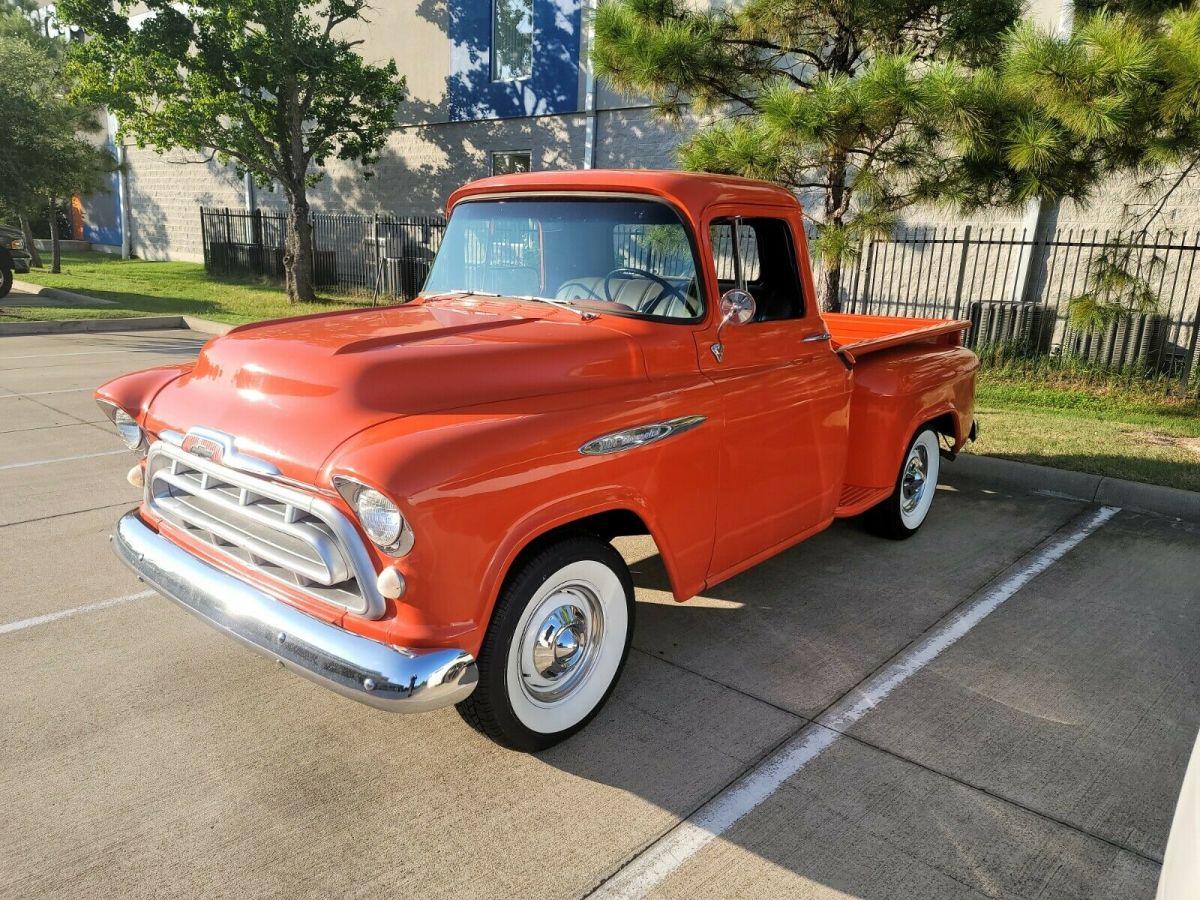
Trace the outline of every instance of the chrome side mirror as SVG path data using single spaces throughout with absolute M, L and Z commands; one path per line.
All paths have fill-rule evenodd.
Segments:
M 748 323 L 754 318 L 756 311 L 756 301 L 746 289 L 734 288 L 725 292 L 721 297 L 719 303 L 719 308 L 722 318 L 719 328 L 730 323 L 740 325 Z
M 720 340 L 721 331 L 728 324 L 743 325 L 752 321 L 756 313 L 756 302 L 752 295 L 746 290 L 741 288 L 734 288 L 725 292 L 721 297 L 719 303 L 719 311 L 721 316 L 716 335 L 716 342 L 712 345 L 711 350 L 718 363 L 723 361 L 723 345 Z

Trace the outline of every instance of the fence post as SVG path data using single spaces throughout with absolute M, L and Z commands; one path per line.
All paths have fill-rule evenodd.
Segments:
M 211 272 L 210 266 L 209 243 L 204 207 L 200 207 L 201 226 L 203 259 L 206 272 Z
M 956 282 L 953 311 L 953 319 L 960 319 L 963 288 L 964 284 L 968 253 L 971 241 L 972 226 L 968 224 L 964 228 L 962 246 Z
M 1197 357 L 1200 353 L 1197 348 L 1200 343 L 1200 301 L 1198 301 L 1195 315 L 1193 319 L 1189 344 L 1183 365 L 1180 382 L 1180 396 L 1186 399 L 1189 389 L 1189 383 Z M 1200 401 L 1200 383 L 1198 383 L 1197 392 L 1197 400 Z
M 850 313 L 857 313 L 857 302 L 859 285 L 862 271 L 862 248 L 864 239 L 861 236 L 858 243 L 858 248 L 855 258 L 855 266 L 852 283 L 849 290 L 848 305 Z

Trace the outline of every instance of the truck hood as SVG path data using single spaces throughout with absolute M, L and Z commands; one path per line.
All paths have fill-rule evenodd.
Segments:
M 147 423 L 154 432 L 169 429 L 184 433 L 197 424 L 234 436 L 240 451 L 274 462 L 288 476 L 311 483 L 335 448 L 358 432 L 393 418 L 542 395 L 599 388 L 648 379 L 639 346 L 626 334 L 607 326 L 603 319 L 585 321 L 551 307 L 539 308 L 528 302 L 469 298 L 421 300 L 405 306 L 327 314 L 244 326 L 206 344 L 193 370 L 163 387 L 149 410 Z

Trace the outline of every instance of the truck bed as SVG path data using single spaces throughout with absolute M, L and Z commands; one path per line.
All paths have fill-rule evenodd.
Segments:
M 965 320 L 928 319 L 835 313 L 824 313 L 823 318 L 831 335 L 834 349 L 851 360 L 867 354 L 903 345 L 921 342 L 958 343 L 960 338 L 949 338 L 968 329 L 971 323 Z

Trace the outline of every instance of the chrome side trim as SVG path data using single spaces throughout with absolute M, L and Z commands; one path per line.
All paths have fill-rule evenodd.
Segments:
M 112 541 L 117 556 L 152 587 L 211 626 L 323 686 L 371 706 L 395 712 L 421 712 L 455 704 L 469 696 L 479 680 L 474 656 L 462 649 L 408 649 L 378 642 L 313 618 L 257 589 L 252 585 L 199 560 L 145 525 L 135 509 L 118 520 Z
M 579 449 L 579 454 L 592 456 L 599 455 L 608 455 L 645 446 L 688 431 L 703 423 L 707 417 L 700 415 L 690 415 L 653 423 L 649 423 L 601 435 L 586 442 Z

